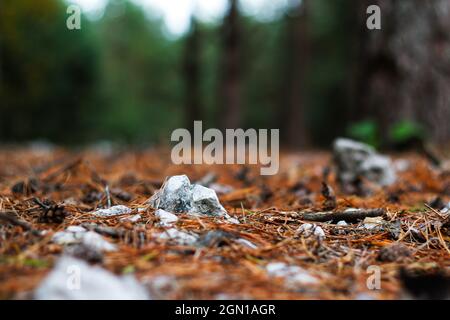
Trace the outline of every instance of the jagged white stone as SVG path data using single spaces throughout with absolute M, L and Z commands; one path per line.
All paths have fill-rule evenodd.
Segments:
M 189 178 L 185 175 L 171 176 L 163 185 L 149 200 L 150 206 L 156 209 L 161 209 L 173 213 L 185 213 L 224 217 L 231 223 L 239 223 L 239 221 L 230 217 L 225 209 L 220 203 L 216 193 L 214 190 L 197 184 L 190 184 Z
M 216 216 L 225 216 L 228 214 L 224 208 L 220 203 L 215 191 L 209 188 L 204 187 L 200 185 L 194 185 L 192 189 L 192 207 L 190 211 L 195 213 L 199 213 Z
M 92 266 L 81 260 L 67 256 L 63 256 L 58 261 L 52 270 L 34 292 L 34 298 L 40 300 L 144 300 L 148 300 L 150 297 L 146 289 L 141 285 L 137 281 L 133 276 L 129 275 L 120 277 L 98 266 Z

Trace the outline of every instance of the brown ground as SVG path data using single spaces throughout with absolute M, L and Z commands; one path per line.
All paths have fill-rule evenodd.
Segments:
M 148 285 L 155 297 L 166 299 L 214 299 L 218 298 L 247 299 L 359 299 L 364 295 L 382 299 L 402 298 L 405 294 L 399 279 L 399 270 L 404 267 L 414 273 L 448 272 L 450 265 L 450 235 L 446 226 L 446 217 L 425 205 L 440 196 L 446 204 L 450 199 L 450 173 L 431 167 L 425 160 L 413 155 L 404 155 L 400 158 L 410 160 L 410 168 L 401 174 L 397 184 L 388 188 L 382 188 L 366 183 L 365 188 L 372 190 L 372 195 L 364 197 L 341 194 L 332 170 L 327 178 L 328 184 L 336 191 L 338 211 L 347 208 L 385 208 L 386 228 L 382 231 L 359 229 L 361 221 L 339 228 L 330 223 L 318 223 L 326 233 L 326 239 L 322 241 L 313 236 L 303 237 L 295 232 L 304 222 L 298 212 L 323 210 L 324 197 L 321 193 L 324 170 L 330 163 L 330 156 L 326 153 L 291 154 L 283 156 L 280 173 L 272 177 L 261 177 L 256 167 L 247 172 L 238 166 L 209 167 L 205 166 L 173 166 L 167 152 L 120 152 L 104 155 L 92 152 L 72 153 L 62 151 L 38 153 L 21 149 L 0 151 L 0 209 L 4 212 L 13 211 L 18 219 L 28 222 L 33 229 L 50 230 L 44 237 L 4 221 L 0 223 L 0 298 L 30 298 L 30 294 L 50 269 L 63 248 L 50 242 L 52 234 L 71 225 L 93 222 L 121 230 L 120 238 L 104 237 L 120 246 L 120 251 L 105 254 L 102 266 L 118 274 L 132 271 L 142 282 L 150 284 L 155 277 L 166 276 L 174 280 L 157 289 L 155 285 Z M 108 184 L 111 190 L 113 204 L 123 204 L 135 209 L 145 207 L 146 200 L 159 188 L 166 176 L 184 173 L 193 181 L 203 178 L 209 172 L 216 172 L 219 183 L 232 186 L 234 191 L 218 196 L 230 214 L 242 221 L 239 225 L 220 223 L 213 218 L 198 218 L 182 215 L 176 226 L 180 230 L 204 234 L 207 230 L 218 229 L 228 231 L 257 245 L 257 250 L 233 243 L 210 247 L 185 247 L 156 241 L 151 235 L 162 231 L 151 208 L 142 213 L 143 219 L 137 224 L 120 222 L 118 217 L 98 218 L 88 214 L 98 207 L 107 204 L 103 185 Z M 321 281 L 316 285 L 298 285 L 286 283 L 283 278 L 269 277 L 264 267 L 267 263 L 276 261 L 301 266 Z M 42 221 L 43 211 L 32 198 L 47 199 L 62 205 L 67 215 L 61 224 Z M 393 261 L 378 260 L 380 250 L 398 241 L 410 250 L 410 257 L 398 256 L 393 251 Z M 368 265 L 380 265 L 382 272 L 381 290 L 367 290 L 366 281 L 371 274 L 366 273 Z M 409 227 L 415 227 L 420 233 L 409 232 Z M 16 185 L 23 180 L 25 185 Z

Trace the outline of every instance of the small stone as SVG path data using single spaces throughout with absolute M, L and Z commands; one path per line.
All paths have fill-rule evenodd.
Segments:
M 276 277 L 281 277 L 285 278 L 285 282 L 288 284 L 299 284 L 303 285 L 312 284 L 318 284 L 318 279 L 309 274 L 306 270 L 298 266 L 290 266 L 282 262 L 272 262 L 274 263 L 269 263 L 266 267 L 267 272 L 269 276 Z
M 253 243 L 245 239 L 240 238 L 236 240 L 234 240 L 238 243 L 247 247 L 251 249 L 257 249 L 258 247 Z
M 230 218 L 225 209 L 220 203 L 215 190 L 196 184 L 191 185 L 188 177 L 184 175 L 170 177 L 159 190 L 150 198 L 149 202 L 150 206 L 156 209 L 162 209 L 168 212 L 175 213 L 185 213 L 224 217 L 228 219 Z M 239 221 L 233 220 L 234 224 Z
M 174 228 L 173 228 L 165 230 L 162 234 L 157 235 L 158 238 L 162 240 L 172 240 L 176 242 L 180 245 L 194 245 L 199 237 L 195 236 L 194 236 L 185 232 L 180 231 Z
M 343 220 L 340 221 L 335 225 L 340 226 L 348 226 L 347 222 Z
M 97 216 L 106 217 L 116 216 L 117 215 L 129 214 L 133 211 L 131 209 L 123 205 L 117 205 L 115 206 L 110 207 L 112 208 L 104 209 L 100 209 L 94 212 L 93 214 Z
M 382 217 L 366 217 L 363 221 L 363 228 L 364 228 L 368 230 L 381 230 L 383 227 L 384 222 L 385 222 Z
M 81 243 L 88 248 L 89 248 L 95 251 L 104 252 L 110 252 L 115 251 L 117 250 L 116 246 L 112 244 L 107 241 L 100 235 L 99 234 L 92 231 L 90 231 L 83 234 Z
M 67 233 L 68 232 L 77 233 L 81 232 L 85 232 L 87 231 L 84 227 L 80 226 L 70 226 L 66 228 Z
M 176 222 L 177 220 L 178 222 L 178 217 L 175 215 L 162 209 L 157 209 L 154 215 L 160 219 L 160 224 L 163 226 L 170 226 Z
M 215 216 L 226 216 L 227 212 L 220 203 L 216 194 L 214 190 L 204 187 L 200 185 L 194 185 L 192 191 L 192 205 L 191 212 L 198 213 Z
M 149 295 L 143 286 L 138 283 L 134 277 L 130 275 L 119 277 L 108 271 L 98 266 L 92 266 L 81 260 L 66 256 L 62 256 L 58 261 L 52 270 L 34 292 L 34 298 L 38 300 L 146 300 L 150 299 Z
M 441 213 L 448 214 L 450 214 L 450 201 L 441 211 Z
M 352 184 L 361 176 L 371 181 L 384 186 L 390 185 L 395 182 L 396 178 L 395 170 L 390 158 L 377 154 L 374 148 L 368 145 L 348 139 L 339 138 L 334 143 L 333 151 L 334 153 L 334 158 L 337 168 L 337 174 L 339 181 L 343 184 Z
M 306 223 L 302 225 L 297 229 L 297 233 L 305 237 L 309 237 L 309 236 L 313 235 L 320 239 L 322 239 L 326 236 L 324 231 L 321 227 L 314 224 Z
M 105 251 L 107 252 L 116 250 L 116 247 L 103 238 L 101 235 L 92 231 L 88 231 L 84 228 L 80 226 L 69 226 L 65 231 L 61 231 L 54 234 L 52 238 L 53 242 L 59 245 L 76 245 L 81 244 L 92 250 L 101 252 Z
M 169 178 L 163 185 L 160 190 L 155 193 L 150 199 L 149 202 L 152 207 L 156 209 L 161 209 L 165 210 L 169 212 L 178 213 L 188 212 L 192 206 L 192 190 L 189 178 L 185 175 L 177 175 Z

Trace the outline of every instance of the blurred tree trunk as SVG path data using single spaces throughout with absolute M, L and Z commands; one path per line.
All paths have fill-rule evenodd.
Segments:
M 304 0 L 289 10 L 286 16 L 286 58 L 285 83 L 284 88 L 285 92 L 284 96 L 283 107 L 280 116 L 279 124 L 281 131 L 283 144 L 291 148 L 301 148 L 306 146 L 309 140 L 308 136 L 305 115 L 305 83 L 307 63 L 310 49 L 308 34 L 308 1 Z
M 200 87 L 200 65 L 199 61 L 200 57 L 200 42 L 201 38 L 198 23 L 195 17 L 192 17 L 191 24 L 191 29 L 189 35 L 187 36 L 184 55 L 184 69 L 185 97 L 186 126 L 192 133 L 193 131 L 194 120 L 201 120 L 201 110 Z
M 224 20 L 222 28 L 222 41 L 223 49 L 221 67 L 220 73 L 221 77 L 220 89 L 221 123 L 222 128 L 238 128 L 241 124 L 240 69 L 240 28 L 239 21 L 238 0 L 229 0 L 229 9 Z
M 400 120 L 409 120 L 424 125 L 434 142 L 450 142 L 450 0 L 433 0 L 429 1 L 417 0 L 400 1 L 386 0 L 362 0 L 360 4 L 361 32 L 359 55 L 360 69 L 356 91 L 358 96 L 356 113 L 370 116 L 377 120 L 382 134 L 386 138 L 388 130 L 392 124 Z M 366 8 L 374 3 L 381 7 L 382 30 L 368 30 L 366 26 Z

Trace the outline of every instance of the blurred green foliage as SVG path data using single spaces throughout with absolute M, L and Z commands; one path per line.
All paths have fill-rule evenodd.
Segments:
M 186 111 L 184 107 L 183 59 L 185 38 L 173 39 L 165 34 L 162 21 L 146 13 L 138 6 L 127 0 L 110 0 L 102 17 L 96 20 L 82 18 L 82 29 L 69 31 L 66 27 L 66 4 L 60 0 L 0 0 L 0 141 L 21 141 L 45 139 L 61 143 L 78 143 L 105 139 L 128 143 L 168 142 L 171 130 L 186 125 L 183 121 Z M 311 54 L 308 59 L 305 81 L 307 123 L 315 144 L 326 144 L 337 135 L 345 133 L 347 114 L 351 104 L 348 96 L 352 46 L 355 34 L 351 0 L 310 0 L 311 15 L 308 21 L 308 31 L 311 41 Z M 248 16 L 241 17 L 241 84 L 243 127 L 280 128 L 280 111 L 284 106 L 286 62 L 286 22 L 289 17 L 285 15 L 276 20 L 263 22 Z M 219 98 L 221 46 L 220 24 L 200 23 L 201 43 L 201 79 L 200 88 L 205 127 L 219 126 Z M 350 130 L 355 136 L 372 144 L 378 144 L 368 124 L 361 124 Z
M 347 133 L 349 137 L 371 145 L 376 148 L 378 148 L 380 143 L 379 130 L 376 122 L 372 120 L 366 120 L 351 124 L 348 128 Z
M 422 126 L 412 121 L 405 120 L 394 124 L 389 132 L 389 137 L 391 141 L 396 144 L 400 144 L 405 143 L 409 141 L 416 140 L 423 140 L 425 137 L 425 132 Z

